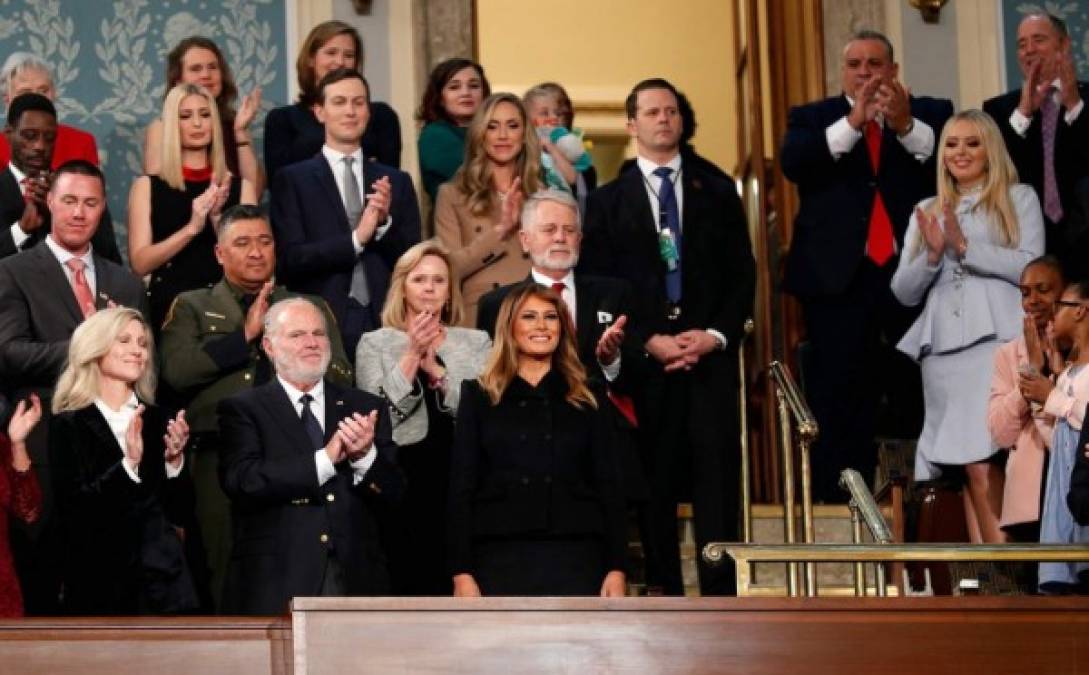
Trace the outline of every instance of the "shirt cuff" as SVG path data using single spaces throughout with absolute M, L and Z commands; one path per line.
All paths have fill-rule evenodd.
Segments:
M 17 221 L 11 225 L 10 232 L 16 249 L 21 249 L 23 243 L 29 238 L 29 234 L 22 230 Z
M 374 241 L 378 241 L 382 239 L 390 229 L 393 221 L 392 216 L 387 216 L 386 220 L 376 228 L 373 238 Z
M 373 442 L 366 453 L 361 459 L 350 461 L 349 463 L 353 471 L 353 485 L 357 485 L 364 480 L 367 473 L 373 465 L 377 457 L 377 451 Z
M 166 476 L 170 480 L 179 476 L 184 468 L 184 455 L 182 455 L 182 460 L 176 468 L 168 462 L 165 462 Z
M 726 348 L 728 344 L 728 340 L 721 332 L 717 330 L 712 328 L 707 328 L 706 332 L 713 336 L 718 342 L 718 349 L 722 350 Z
M 336 471 L 332 462 L 323 448 L 315 451 L 315 462 L 317 473 L 318 485 L 323 485 L 335 475 Z
M 1009 120 L 1009 124 L 1018 136 L 1025 137 L 1031 124 L 1031 118 L 1024 116 L 1016 107 L 1011 114 Z
M 920 162 L 925 162 L 933 154 L 935 145 L 935 137 L 933 129 L 928 124 L 912 117 L 911 131 L 899 138 L 901 145 Z
M 835 159 L 851 151 L 858 140 L 862 138 L 862 132 L 853 128 L 848 122 L 846 115 L 826 128 L 825 133 L 828 146 L 830 152 Z
M 621 368 L 621 356 L 619 353 L 611 364 L 606 365 L 599 362 L 599 365 L 608 383 L 614 382 L 619 376 Z
M 136 468 L 128 457 L 124 457 L 122 460 L 122 466 L 127 474 L 135 483 L 139 484 L 142 482 L 138 475 Z
M 1079 103 L 1069 110 L 1064 113 L 1064 120 L 1068 125 L 1072 125 L 1077 119 L 1081 113 L 1084 107 L 1084 100 L 1079 100 Z

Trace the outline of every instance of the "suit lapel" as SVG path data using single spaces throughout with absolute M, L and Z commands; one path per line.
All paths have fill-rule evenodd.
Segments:
M 649 202 L 643 176 L 637 165 L 617 179 L 622 181 L 622 185 L 625 202 L 631 207 L 633 217 L 632 221 L 637 231 L 641 233 L 648 233 L 656 237 L 657 229 L 654 213 Z
M 598 304 L 591 282 L 583 279 L 580 275 L 576 274 L 575 279 L 577 338 L 579 353 L 584 355 L 593 353 L 597 340 L 601 333 L 598 329 L 597 314 Z
M 344 399 L 343 390 L 329 381 L 325 379 L 325 410 L 324 439 L 327 444 L 340 420 L 347 416 L 348 412 L 347 403 Z
M 75 412 L 75 416 L 82 425 L 86 427 L 97 440 L 95 447 L 99 449 L 99 456 L 95 458 L 96 465 L 103 459 L 105 464 L 112 464 L 122 457 L 123 451 L 110 427 L 96 405 L 92 404 Z M 107 453 L 111 454 L 107 457 L 103 456 Z
M 293 402 L 289 400 L 288 396 L 278 380 L 274 380 L 255 389 L 262 404 L 270 416 L 286 435 L 292 447 L 297 451 L 304 451 L 312 453 L 317 449 L 309 448 L 311 442 L 307 436 Z
M 0 176 L 0 203 L 3 207 L 2 211 L 3 223 L 7 226 L 21 218 L 24 208 L 24 202 L 21 189 L 14 176 L 10 170 L 4 170 Z
M 337 204 L 340 208 L 335 210 L 339 217 L 340 222 L 343 229 L 349 229 L 346 210 L 330 166 L 324 155 L 320 153 L 312 159 L 313 165 L 313 174 L 316 180 L 322 187 L 325 192 L 325 199 L 331 204 Z
M 73 325 L 77 325 L 83 321 L 83 314 L 77 302 L 69 280 L 61 265 L 46 244 L 42 243 L 30 249 L 29 254 L 37 257 L 38 261 L 35 266 L 41 278 L 42 288 L 46 290 L 47 294 L 60 299 L 61 303 L 65 306 L 73 321 Z M 100 264 L 96 260 L 96 265 Z

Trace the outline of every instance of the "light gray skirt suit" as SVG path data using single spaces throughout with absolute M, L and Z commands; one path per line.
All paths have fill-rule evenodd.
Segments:
M 1009 188 L 1019 227 L 1019 239 L 1009 246 L 1001 244 L 992 218 L 978 203 L 979 193 L 962 196 L 954 211 L 968 243 L 966 256 L 960 261 L 949 250 L 936 265 L 930 266 L 915 216 L 911 217 L 899 265 L 890 285 L 894 294 L 906 307 L 925 303 L 920 315 L 899 343 L 897 348 L 920 363 L 925 401 L 925 423 L 917 445 L 915 480 L 933 479 L 942 474 L 938 464 L 961 465 L 981 461 L 998 451 L 987 428 L 987 412 L 995 349 L 1024 332 L 1018 279 L 1027 263 L 1044 252 L 1044 228 L 1038 199 L 1031 187 L 1020 183 Z M 918 205 L 925 210 L 935 198 L 929 198 Z

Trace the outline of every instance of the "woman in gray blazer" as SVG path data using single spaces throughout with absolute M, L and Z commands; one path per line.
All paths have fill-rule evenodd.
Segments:
M 1039 202 L 1032 187 L 1017 183 L 1017 175 L 996 125 L 984 112 L 969 110 L 956 114 L 944 127 L 939 144 L 937 196 L 919 203 L 910 221 L 898 267 L 891 283 L 893 293 L 906 306 L 924 305 L 921 313 L 897 347 L 920 363 L 924 391 L 925 421 L 916 451 L 915 480 L 935 479 L 951 467 L 962 467 L 967 478 L 965 506 L 972 541 L 996 542 L 1005 540 L 998 524 L 1003 488 L 1003 473 L 991 459 L 997 451 L 986 424 L 995 350 L 1023 333 L 1019 281 L 1024 265 L 1044 252 L 1044 230 Z
M 384 534 L 394 593 L 405 595 L 449 595 L 453 591 L 445 553 L 445 525 L 453 426 L 463 380 L 477 378 L 491 349 L 491 341 L 484 331 L 456 327 L 463 313 L 459 284 L 452 278 L 450 254 L 436 239 L 414 245 L 399 259 L 392 272 L 390 288 L 382 314 L 382 329 L 362 335 L 356 354 L 357 385 L 362 389 L 382 396 L 389 406 L 394 439 L 399 446 L 398 463 L 406 475 L 407 488 L 399 510 L 386 518 Z

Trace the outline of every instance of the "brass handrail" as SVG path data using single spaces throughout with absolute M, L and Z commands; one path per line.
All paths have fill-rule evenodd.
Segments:
M 776 386 L 782 441 L 784 527 L 787 543 L 794 543 L 795 537 L 793 446 L 791 428 L 791 418 L 797 426 L 799 441 L 799 460 L 802 491 L 803 540 L 808 544 L 815 540 L 812 497 L 810 454 L 810 446 L 819 434 L 818 424 L 787 367 L 779 361 L 773 361 L 769 366 L 770 374 Z M 803 565 L 805 575 L 806 595 L 816 596 L 816 571 L 813 565 L 807 563 Z M 793 562 L 788 564 L 788 590 L 792 596 L 797 594 L 797 566 Z
M 879 544 L 887 544 L 892 542 L 892 534 L 875 500 L 858 471 L 849 468 L 841 471 L 839 485 L 851 494 L 849 506 L 851 514 L 853 542 L 857 544 L 863 543 L 860 521 L 865 522 L 875 542 Z M 882 597 L 886 595 L 885 573 L 884 563 L 878 562 L 874 564 L 876 594 Z M 865 580 L 863 562 L 856 562 L 854 568 L 856 597 L 865 595 Z
M 754 331 L 754 323 L 752 318 L 747 318 L 744 324 L 741 343 L 738 347 L 739 397 L 739 421 L 741 464 L 741 477 L 740 482 L 742 505 L 742 542 L 752 543 L 752 508 L 751 485 L 751 462 L 749 452 L 747 409 L 747 378 L 745 366 L 744 344 L 748 337 Z
M 1089 561 L 1089 546 L 1082 544 L 1055 545 L 1049 544 L 778 544 L 745 544 L 725 542 L 713 542 L 706 545 L 702 552 L 705 561 L 712 565 L 719 564 L 728 554 L 735 562 L 738 595 L 747 595 L 751 586 L 751 564 L 757 562 L 804 562 L 815 563 L 838 562 L 1032 562 L 1076 562 Z

